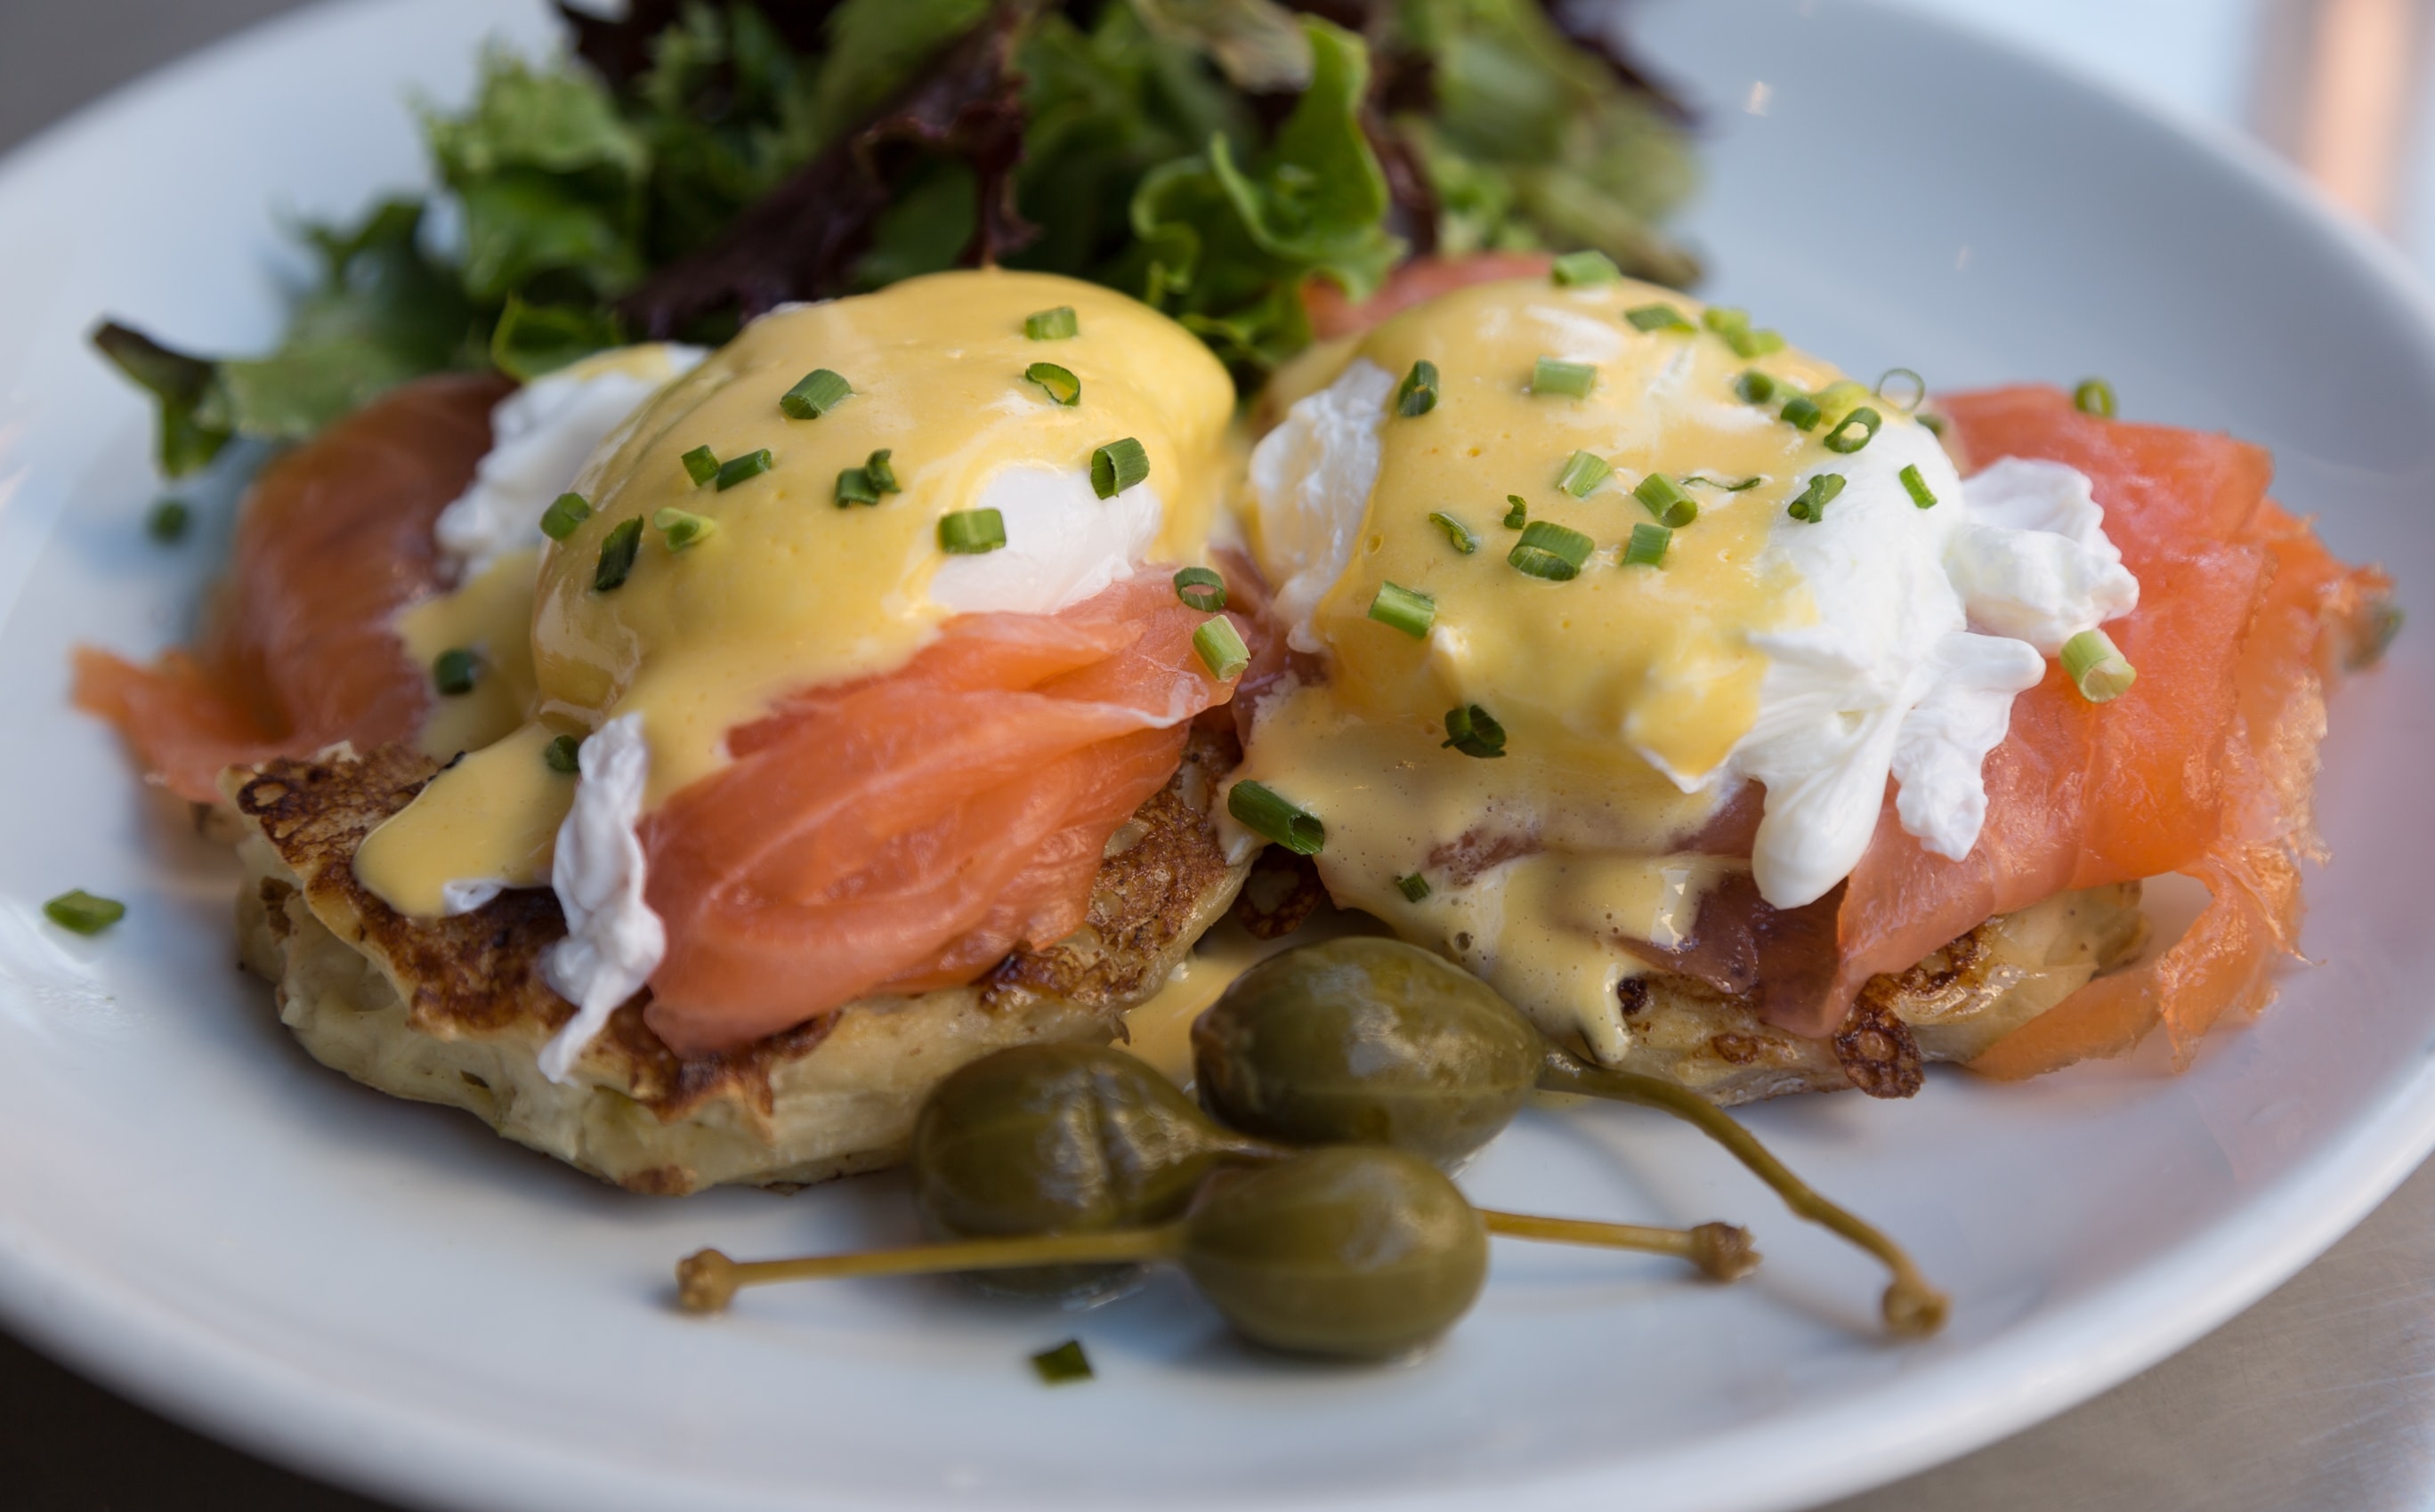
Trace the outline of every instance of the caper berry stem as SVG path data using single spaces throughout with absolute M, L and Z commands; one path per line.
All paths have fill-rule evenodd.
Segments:
M 962 1241 L 769 1261 L 735 1262 L 717 1249 L 704 1249 L 683 1259 L 676 1268 L 679 1305 L 688 1313 L 714 1314 L 726 1310 L 739 1287 L 782 1281 L 993 1270 L 1057 1264 L 1144 1262 L 1180 1257 L 1183 1247 L 1183 1224 L 1174 1223 L 1153 1228 Z
M 1928 1283 L 1905 1251 L 1875 1227 L 1816 1193 L 1737 1122 L 1694 1091 L 1659 1079 L 1593 1065 L 1550 1044 L 1537 1084 L 1544 1091 L 1599 1096 L 1652 1108 L 1693 1125 L 1721 1145 L 1776 1193 L 1797 1215 L 1826 1228 L 1877 1257 L 1893 1276 L 1882 1297 L 1882 1314 L 1890 1331 L 1904 1337 L 1924 1337 L 1943 1328 L 1950 1306 L 1945 1295 Z
M 1762 1259 L 1745 1228 L 1721 1223 L 1705 1223 L 1689 1229 L 1538 1216 L 1480 1209 L 1480 1214 L 1491 1233 L 1545 1242 L 1638 1250 L 1688 1260 L 1713 1280 L 1733 1281 L 1755 1269 Z

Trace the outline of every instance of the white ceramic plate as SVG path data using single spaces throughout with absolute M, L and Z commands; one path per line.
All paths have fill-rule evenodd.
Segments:
M 2167 1079 L 2152 1055 L 2009 1089 L 1940 1073 L 1911 1103 L 1817 1098 L 1759 1110 L 1752 1122 L 1799 1166 L 1907 1239 L 1956 1298 L 1952 1327 L 1925 1347 L 1889 1346 L 1870 1324 L 1878 1278 L 1676 1126 L 1623 1109 L 1531 1117 L 1466 1177 L 1484 1198 L 1545 1211 L 1751 1223 L 1770 1261 L 1752 1285 L 1708 1290 L 1656 1263 L 1502 1246 L 1484 1302 L 1441 1351 L 1402 1369 L 1311 1369 L 1245 1351 L 1174 1281 L 1079 1316 L 982 1302 L 945 1283 L 859 1283 L 758 1293 L 723 1321 L 683 1319 L 667 1305 L 669 1263 L 705 1242 L 754 1255 L 904 1237 L 911 1226 L 894 1182 L 863 1180 L 786 1200 L 746 1192 L 671 1202 L 624 1196 L 502 1143 L 461 1115 L 387 1101 L 311 1064 L 230 963 L 227 864 L 132 783 L 111 738 L 64 708 L 66 651 L 78 639 L 148 650 L 184 627 L 215 542 L 149 545 L 146 409 L 80 343 L 105 310 L 201 348 L 242 348 L 270 335 L 292 261 L 269 213 L 343 214 L 421 171 L 404 92 L 461 94 L 480 36 L 547 37 L 538 8 L 392 0 L 312 12 L 179 65 L 40 140 L 0 178 L 0 1307 L 10 1326 L 145 1400 L 268 1455 L 404 1501 L 486 1509 L 920 1507 L 1569 1507 L 1626 1496 L 1636 1508 L 1788 1506 L 1888 1478 L 2012 1430 L 2132 1374 L 2258 1297 L 2353 1224 L 2435 1143 L 2423 880 L 2435 826 L 2421 782 L 2435 737 L 2423 636 L 2337 704 L 2323 816 L 2340 860 L 2314 881 L 2313 955 L 2260 1025 L 2217 1038 L 2190 1074 Z M 2408 587 L 2435 579 L 2435 332 L 2392 261 L 2323 215 L 2253 153 L 1929 24 L 1861 5 L 1673 0 L 1642 12 L 1640 38 L 1708 107 L 1710 189 L 1691 226 L 1714 257 L 1714 289 L 1863 374 L 1899 362 L 1947 385 L 2106 373 L 2133 415 L 2234 430 L 2276 449 L 2286 501 L 2316 513 L 2338 551 L 2385 560 Z M 89 943 L 43 924 L 38 901 L 73 885 L 130 900 L 127 923 Z M 1045 1390 L 1024 1357 L 1077 1334 L 1099 1379 Z

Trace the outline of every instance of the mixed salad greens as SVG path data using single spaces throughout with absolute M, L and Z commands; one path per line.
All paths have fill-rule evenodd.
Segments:
M 1315 278 L 1364 298 L 1407 255 L 1592 247 L 1637 276 L 1681 284 L 1698 268 L 1656 226 L 1691 184 L 1685 111 L 1586 21 L 1529 0 L 633 0 L 622 20 L 562 6 L 572 55 L 542 63 L 492 51 L 470 106 L 423 120 L 440 199 L 390 198 L 352 227 L 305 227 L 323 268 L 274 351 L 254 358 L 192 356 L 114 321 L 95 332 L 96 345 L 160 403 L 160 464 L 173 477 L 201 467 L 233 438 L 299 440 L 399 382 L 432 371 L 490 367 L 527 380 L 606 347 L 646 336 L 717 341 L 776 302 L 848 293 L 947 266 L 987 261 L 1090 278 L 1141 298 L 1185 322 L 1249 384 L 1311 339 L 1302 291 Z

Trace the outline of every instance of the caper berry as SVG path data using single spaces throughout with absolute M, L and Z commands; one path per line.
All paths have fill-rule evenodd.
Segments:
M 1477 1151 L 1512 1121 L 1540 1071 L 1545 1046 L 1538 1033 L 1483 982 L 1435 954 L 1399 940 L 1358 936 L 1296 948 L 1248 970 L 1192 1027 L 1197 1085 L 1210 1109 L 1235 1129 L 1297 1144 L 1361 1143 L 1392 1144 L 1447 1165 Z

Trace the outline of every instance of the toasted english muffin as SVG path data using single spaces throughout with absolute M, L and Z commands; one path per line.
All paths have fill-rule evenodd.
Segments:
M 935 1082 L 969 1060 L 1015 1043 L 1114 1039 L 1127 1010 L 1156 993 L 1201 934 L 1231 906 L 1250 864 L 1228 864 L 1208 816 L 1212 796 L 1235 759 L 1231 741 L 1196 731 L 1176 777 L 1111 838 L 1083 930 L 1045 949 L 1017 951 L 977 983 L 912 996 L 874 997 L 723 1056 L 679 1057 L 644 1024 L 642 993 L 619 1009 L 561 1086 L 540 1073 L 539 1052 L 575 1009 L 542 982 L 537 959 L 565 930 L 556 899 L 547 889 L 510 890 L 471 914 L 434 920 L 401 916 L 356 882 L 352 860 L 364 836 L 416 795 L 439 767 L 406 746 L 279 761 L 222 778 L 243 833 L 239 930 L 245 964 L 274 984 L 282 1021 L 319 1061 L 384 1092 L 466 1108 L 509 1138 L 633 1192 L 677 1195 L 724 1182 L 786 1187 L 884 1167 L 901 1160 L 918 1109 Z

